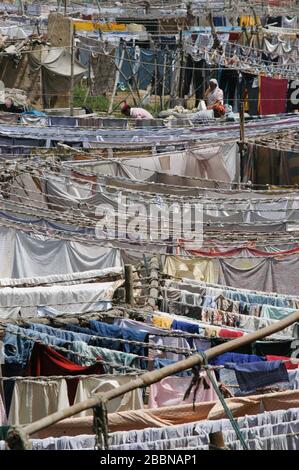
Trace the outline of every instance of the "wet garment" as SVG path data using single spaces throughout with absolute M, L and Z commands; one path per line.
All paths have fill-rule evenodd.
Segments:
M 183 400 L 186 391 L 190 383 L 190 377 L 168 377 L 150 386 L 149 404 L 149 408 L 157 408 L 166 406 L 170 406 L 193 402 L 193 391 L 189 396 L 187 400 Z M 198 390 L 196 397 L 196 402 L 216 401 L 217 395 L 204 372 L 202 376 L 206 383 L 202 382 Z
M 284 79 L 277 79 L 270 77 L 260 76 L 260 115 L 279 114 L 286 112 L 286 105 L 288 85 L 288 80 Z
M 268 361 L 279 360 L 283 361 L 287 361 L 288 362 L 284 362 L 286 369 L 295 369 L 299 368 L 299 363 L 294 363 L 289 360 L 290 358 L 284 356 L 268 355 L 266 357 L 267 362 Z
M 52 348 L 35 343 L 32 354 L 28 372 L 28 376 L 39 376 L 72 375 L 78 375 L 103 374 L 103 367 L 95 358 L 92 365 L 86 366 L 82 366 L 74 363 Z M 70 404 L 73 404 L 74 399 L 78 382 L 77 379 L 71 379 L 67 381 L 68 385 L 68 395 Z M 103 358 L 98 357 L 98 361 Z
M 62 379 L 60 380 L 23 380 L 25 381 L 16 380 L 8 419 L 8 423 L 12 425 L 28 424 L 47 416 L 55 412 L 69 407 L 68 391 L 66 381 Z
M 131 375 L 104 375 L 98 378 L 96 377 L 88 377 L 80 379 L 78 385 L 74 402 L 74 404 L 79 403 L 91 397 L 96 393 L 104 393 L 118 388 L 121 386 L 126 384 L 135 379 L 138 376 Z M 135 410 L 143 408 L 142 389 L 135 389 L 121 396 L 108 401 L 107 406 L 107 412 L 110 413 L 126 411 L 131 410 Z M 93 409 L 89 409 L 75 415 L 77 417 L 82 416 L 89 416 L 93 415 Z
M 251 354 L 244 354 L 228 352 L 215 357 L 215 358 L 211 359 L 210 363 L 214 365 L 223 365 L 229 362 L 232 363 L 239 364 L 264 361 L 265 359 L 259 356 Z
M 245 392 L 281 382 L 289 382 L 289 377 L 285 365 L 280 361 L 262 362 L 242 364 L 227 364 L 228 368 L 235 370 L 236 375 L 240 390 Z

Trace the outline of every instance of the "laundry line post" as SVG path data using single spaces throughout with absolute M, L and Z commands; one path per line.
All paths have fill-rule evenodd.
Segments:
M 70 87 L 70 116 L 74 116 L 74 70 L 75 54 L 74 45 L 75 31 L 75 27 L 73 24 L 72 28 L 71 47 L 71 68 Z
M 134 305 L 134 298 L 133 279 L 133 266 L 129 264 L 128 264 L 124 266 L 125 278 L 125 297 L 126 303 L 132 306 Z
M 238 143 L 241 166 L 242 169 L 242 163 L 244 154 L 245 140 L 245 126 L 244 107 L 244 102 L 242 98 L 240 102 L 239 113 L 240 133 L 240 139 Z M 242 175 L 240 175 L 239 178 L 239 189 L 241 189 L 241 185 L 240 182 Z
M 245 125 L 244 108 L 244 102 L 245 101 L 241 100 L 240 105 L 240 111 L 239 115 L 240 125 L 240 141 L 242 145 L 244 144 L 245 140 Z

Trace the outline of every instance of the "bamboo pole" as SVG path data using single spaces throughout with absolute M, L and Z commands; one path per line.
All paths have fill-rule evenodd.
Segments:
M 154 56 L 154 81 L 155 99 L 155 113 L 157 116 L 157 75 L 158 77 L 157 68 L 157 51 L 155 47 Z
M 164 56 L 163 71 L 162 91 L 161 104 L 161 110 L 164 110 L 164 106 L 165 90 L 165 85 L 166 71 L 166 67 L 167 53 L 164 52 Z
M 160 369 L 145 373 L 134 380 L 115 389 L 109 391 L 103 394 L 96 394 L 90 398 L 63 410 L 54 413 L 35 422 L 21 428 L 26 435 L 31 435 L 40 431 L 64 419 L 91 408 L 100 404 L 103 399 L 110 400 L 133 390 L 151 385 L 169 376 L 203 363 L 202 355 L 196 354 L 186 359 Z M 270 326 L 263 328 L 258 331 L 248 334 L 212 348 L 205 352 L 207 360 L 219 355 L 236 349 L 247 344 L 254 342 L 284 329 L 299 320 L 299 311 L 296 312 Z
M 245 127 L 244 120 L 245 122 L 244 113 L 244 104 L 243 100 L 241 100 L 240 105 L 240 114 L 239 118 L 240 122 L 240 141 L 242 144 L 243 146 L 245 139 Z
M 74 116 L 74 72 L 75 52 L 74 42 L 75 32 L 75 26 L 73 26 L 72 29 L 71 48 L 71 71 L 70 90 L 70 116 Z

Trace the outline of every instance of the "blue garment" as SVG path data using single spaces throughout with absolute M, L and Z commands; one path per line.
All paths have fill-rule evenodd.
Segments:
M 164 359 L 156 358 L 154 361 L 154 369 L 159 369 L 166 366 L 170 365 L 175 364 L 175 362 L 168 359 Z M 182 377 L 190 376 L 192 375 L 192 371 L 190 370 L 183 370 L 185 371 L 178 372 L 175 374 L 174 375 Z
M 9 364 L 18 365 L 25 368 L 29 362 L 34 344 L 34 339 L 40 340 L 47 345 L 64 347 L 67 349 L 71 349 L 72 343 L 51 335 L 35 330 L 28 328 L 22 328 L 16 325 L 7 325 L 4 340 L 4 354 L 5 364 Z M 32 338 L 32 340 L 21 337 L 22 334 Z
M 215 365 L 223 365 L 227 363 L 230 363 L 239 364 L 257 362 L 262 362 L 266 360 L 263 357 L 251 354 L 244 354 L 238 353 L 228 352 L 215 357 L 209 361 L 210 364 Z
M 217 17 L 213 17 L 213 20 L 214 26 L 222 27 L 220 26 L 226 26 L 226 17 L 224 16 L 221 16 Z
M 119 77 L 119 85 L 122 86 L 127 86 L 127 83 L 132 83 L 132 78 L 134 74 L 136 65 L 135 52 L 135 48 L 131 47 L 127 47 L 125 50 L 124 58 L 121 69 Z M 120 66 L 120 60 L 122 53 L 122 48 L 120 47 L 117 51 L 116 63 Z
M 149 84 L 151 84 L 154 73 L 155 65 L 154 52 L 150 50 L 142 49 L 140 51 L 140 66 L 139 68 L 137 77 L 138 77 L 139 88 L 143 90 L 145 90 Z M 158 61 L 157 59 L 157 63 L 158 65 Z
M 198 324 L 186 322 L 178 320 L 174 320 L 171 326 L 171 329 L 185 331 L 192 334 L 199 334 L 200 331 L 199 326 Z
M 83 342 L 90 346 L 99 347 L 116 351 L 121 351 L 138 355 L 145 356 L 147 352 L 146 348 L 137 344 L 121 343 L 114 338 L 132 339 L 135 338 L 135 341 L 139 341 L 146 342 L 148 335 L 144 332 L 134 332 L 133 338 L 131 331 L 124 331 L 119 327 L 99 322 L 96 322 L 101 325 L 100 328 L 104 334 L 101 336 L 111 336 L 111 341 L 96 337 L 100 333 L 88 328 L 84 328 L 73 324 L 65 325 L 66 330 L 63 330 L 40 324 L 29 324 L 31 329 L 39 333 L 45 334 L 49 337 L 53 337 L 61 340 L 64 342 Z M 142 369 L 147 369 L 147 361 L 141 359 L 140 364 Z M 67 349 L 74 349 L 71 347 L 67 347 Z M 49 341 L 48 337 L 45 341 Z M 78 360 L 73 361 L 78 363 Z
M 249 391 L 270 385 L 282 382 L 288 382 L 289 378 L 286 367 L 282 361 L 265 361 L 263 362 L 259 362 L 239 364 L 227 364 L 228 368 L 235 370 L 237 380 L 241 391 Z
M 226 290 L 225 293 L 225 297 L 229 299 L 234 300 L 240 301 L 252 304 L 258 304 L 262 305 L 264 304 L 276 306 L 281 307 L 289 307 L 288 301 L 284 298 L 277 296 L 265 296 L 260 294 L 246 293 L 240 291 Z
M 95 320 L 89 322 L 90 329 L 94 334 L 98 333 L 99 335 L 114 338 L 114 340 L 118 338 L 126 340 L 147 343 L 148 341 L 148 333 L 144 331 L 137 331 L 133 329 L 129 328 L 121 328 L 118 326 L 109 324 Z M 129 353 L 145 356 L 147 355 L 147 347 L 138 344 L 122 343 L 116 343 L 119 344 L 117 348 Z M 121 349 L 119 346 L 121 344 Z M 111 343 L 112 342 L 108 340 Z
M 5 335 L 3 340 L 4 346 L 4 356 L 5 364 L 14 365 L 24 368 L 26 367 L 29 361 L 34 344 L 34 342 L 23 338 L 15 334 L 21 329 L 16 325 L 11 324 L 6 327 L 5 331 Z
M 69 324 L 64 327 L 68 330 L 85 335 L 93 335 L 95 338 L 97 335 L 109 337 L 112 339 L 103 339 L 99 337 L 98 339 L 91 342 L 92 345 L 109 349 L 118 350 L 123 350 L 121 342 L 117 341 L 118 336 L 117 335 L 118 330 L 113 330 L 113 328 L 107 328 L 103 334 L 91 328 L 82 327 L 74 324 Z M 114 325 L 108 325 L 113 326 Z M 103 330 L 104 332 L 104 327 Z
M 184 331 L 193 334 L 199 334 L 202 329 L 200 329 L 198 324 L 185 322 L 184 321 L 174 320 L 171 326 L 171 329 L 176 330 Z M 186 339 L 190 346 L 192 348 L 196 347 L 193 338 L 186 338 Z
M 87 334 L 77 333 L 71 331 L 63 330 L 58 328 L 54 328 L 46 325 L 40 324 L 29 323 L 29 325 L 30 329 L 36 331 L 67 341 L 82 341 L 87 343 L 88 344 L 93 344 L 92 342 L 92 338 L 91 336 Z
M 26 115 L 40 117 L 48 117 L 46 116 L 48 115 L 43 112 L 38 111 L 38 110 L 33 109 L 31 110 L 22 112 L 21 115 Z

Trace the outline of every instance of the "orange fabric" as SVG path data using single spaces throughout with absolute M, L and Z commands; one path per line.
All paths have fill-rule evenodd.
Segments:
M 143 429 L 150 427 L 154 427 L 159 428 L 167 426 L 172 426 L 209 419 L 214 420 L 227 418 L 220 402 L 207 402 L 203 403 L 197 403 L 193 411 L 193 404 L 152 409 L 146 409 L 108 414 L 109 432 L 125 431 Z M 244 397 L 234 397 L 225 400 L 236 418 L 247 415 L 254 415 L 264 411 L 281 410 L 285 410 L 299 407 L 299 390 L 295 390 Z M 36 433 L 33 437 L 37 438 L 56 437 L 64 435 L 72 436 L 80 434 L 93 434 L 92 426 L 93 416 L 82 418 L 68 418 L 45 429 Z

